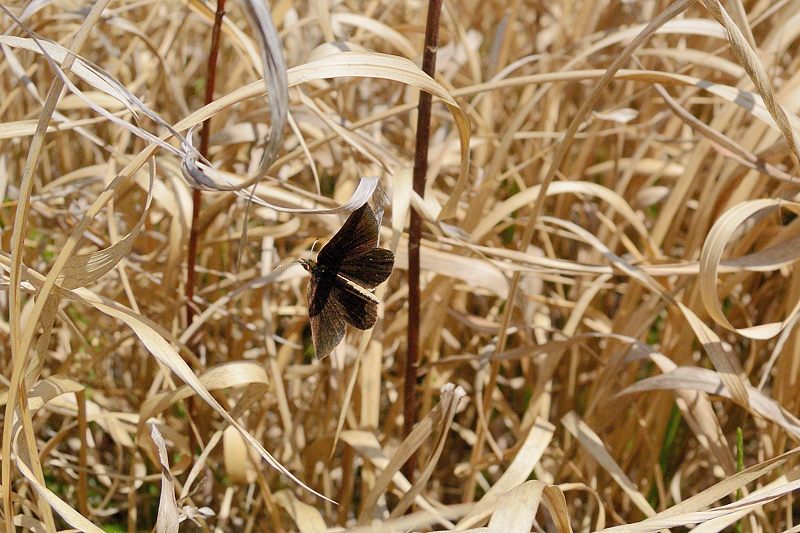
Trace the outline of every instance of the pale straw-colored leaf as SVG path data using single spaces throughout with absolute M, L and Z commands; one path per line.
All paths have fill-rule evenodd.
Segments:
M 293 493 L 287 490 L 282 490 L 275 493 L 274 496 L 276 503 L 282 507 L 292 519 L 300 533 L 325 533 L 327 529 L 324 519 L 318 510 L 312 506 L 299 500 Z
M 605 201 L 617 212 L 637 231 L 653 250 L 658 248 L 649 240 L 649 233 L 639 217 L 622 197 L 607 188 L 590 182 L 580 181 L 576 182 L 555 182 L 549 186 L 546 195 L 575 194 L 581 194 L 591 197 L 596 197 Z M 471 238 L 476 242 L 480 240 L 505 217 L 509 217 L 513 212 L 529 204 L 540 194 L 540 186 L 536 185 L 527 189 L 496 205 L 494 209 L 484 217 L 472 232 Z
M 701 343 L 735 402 L 743 406 L 748 405 L 749 401 L 745 381 L 743 377 L 743 370 L 740 363 L 730 348 L 724 344 L 720 338 L 692 311 L 682 303 L 678 301 L 678 307 L 683 314 L 697 338 Z
M 511 463 L 501 476 L 467 515 L 456 525 L 460 528 L 467 528 L 473 526 L 486 518 L 505 495 L 509 491 L 525 482 L 529 477 L 535 466 L 539 461 L 551 441 L 556 428 L 548 422 L 542 419 L 536 419 Z
M 736 205 L 723 214 L 709 231 L 701 253 L 700 262 L 700 292 L 705 309 L 716 323 L 743 336 L 754 339 L 768 339 L 777 335 L 789 324 L 793 322 L 800 310 L 800 301 L 796 302 L 790 312 L 782 321 L 740 328 L 733 326 L 726 317 L 717 293 L 717 281 L 718 267 L 726 246 L 737 233 L 741 225 L 751 217 L 763 212 L 779 210 L 784 207 L 795 213 L 800 213 L 800 203 L 779 199 L 761 199 L 744 202 Z
M 622 489 L 636 507 L 647 516 L 654 516 L 656 512 L 630 478 L 624 472 L 610 454 L 599 436 L 574 412 L 568 412 L 561 420 L 562 426 L 579 442 L 582 447 L 611 477 Z
M 700 0 L 700 2 L 709 12 L 725 29 L 727 38 L 731 45 L 731 49 L 737 60 L 744 68 L 763 99 L 766 107 L 781 133 L 785 139 L 789 149 L 793 152 L 795 165 L 800 164 L 800 148 L 785 111 L 777 102 L 767 72 L 756 53 L 739 28 L 718 0 Z
M 268 379 L 265 371 L 261 366 L 251 362 L 243 361 L 236 361 L 217 366 L 207 370 L 197 377 L 198 383 L 207 391 L 222 390 L 257 384 L 264 394 L 268 386 Z M 148 419 L 159 414 L 171 406 L 180 401 L 193 396 L 197 392 L 188 384 L 174 390 L 152 395 L 142 403 L 139 416 L 142 424 L 146 423 Z
M 269 135 L 256 176 L 264 177 L 272 163 L 276 160 L 284 138 L 284 131 L 288 114 L 288 83 L 286 75 L 286 67 L 283 55 L 283 48 L 280 38 L 273 22 L 268 3 L 261 2 L 254 0 L 242 0 L 249 20 L 260 48 L 260 55 L 262 62 L 262 74 L 269 100 L 271 123 Z
M 704 368 L 682 366 L 660 375 L 643 379 L 621 391 L 620 395 L 656 390 L 684 390 L 699 391 L 728 398 L 732 398 L 719 373 Z M 748 403 L 744 405 L 749 411 L 775 423 L 800 441 L 800 420 L 771 398 L 753 386 L 747 385 Z
M 486 530 L 490 533 L 527 533 L 531 530 L 539 504 L 544 500 L 552 518 L 556 525 L 556 531 L 567 533 L 572 532 L 565 501 L 563 493 L 556 487 L 537 480 L 531 480 L 519 485 L 504 495 L 499 501 Z
M 696 436 L 700 445 L 708 449 L 727 474 L 733 474 L 736 470 L 735 461 L 726 436 L 721 426 L 720 421 L 707 393 L 680 387 L 675 389 L 676 403 L 681 412 L 686 419 L 687 423 Z M 676 369 L 677 365 L 668 357 L 654 350 L 648 345 L 636 340 L 626 339 L 632 344 L 630 353 L 626 357 L 626 362 L 647 358 L 657 365 L 664 375 Z M 625 394 L 623 389 L 618 395 Z
M 800 480 L 796 479 L 788 483 L 782 482 L 776 487 L 754 491 L 750 496 L 727 505 L 706 511 L 701 510 L 721 499 L 725 498 L 738 489 L 764 476 L 787 462 L 800 453 L 800 447 L 750 467 L 655 515 L 650 516 L 644 521 L 633 524 L 606 528 L 603 532 L 625 533 L 657 531 L 661 529 L 699 523 L 735 513 L 745 509 L 752 509 L 774 500 L 784 494 L 800 487 Z
M 235 432 L 236 430 L 229 425 L 225 430 L 215 432 L 206 444 L 202 452 L 197 457 L 193 465 L 182 486 L 181 492 L 179 496 L 179 500 L 185 500 L 193 489 L 193 484 L 198 478 L 206 467 L 209 455 L 215 448 L 222 437 L 223 433 L 228 431 Z
M 309 487 L 301 481 L 277 460 L 243 427 L 231 417 L 228 413 L 203 385 L 174 348 L 159 334 L 150 320 L 136 315 L 116 304 L 106 301 L 94 294 L 84 289 L 77 289 L 76 294 L 80 296 L 83 302 L 112 317 L 122 321 L 130 328 L 153 356 L 173 372 L 201 398 L 230 424 L 237 429 L 246 441 L 255 448 L 264 460 L 275 469 L 307 491 L 327 501 L 333 501 Z
M 625 124 L 635 119 L 640 114 L 635 109 L 629 108 L 623 108 L 604 112 L 596 111 L 592 114 L 598 119 L 612 121 L 621 124 Z
M 432 446 L 433 451 L 428 458 L 425 465 L 417 475 L 411 488 L 403 497 L 390 514 L 390 518 L 400 516 L 413 504 L 417 495 L 421 494 L 434 470 L 437 465 L 449 436 L 452 423 L 457 411 L 462 405 L 462 400 L 466 398 L 466 392 L 461 386 L 456 386 L 451 383 L 446 383 L 441 389 L 440 405 L 443 412 L 443 419 L 434 429 L 438 435 Z
M 225 472 L 232 483 L 243 484 L 250 484 L 256 481 L 256 472 L 253 466 L 255 464 L 252 460 L 250 447 L 235 428 L 229 426 L 222 432 L 223 452 L 223 456 Z
M 77 529 L 89 533 L 103 533 L 104 530 L 98 527 L 71 507 L 45 486 L 37 481 L 34 474 L 26 464 L 22 461 L 18 460 L 16 463 L 19 473 L 27 480 L 29 484 L 59 515 L 66 522 Z
M 393 512 L 395 517 L 402 513 L 411 503 L 415 501 L 432 468 L 436 464 L 455 412 L 465 394 L 463 390 L 448 383 L 442 387 L 440 401 L 434 409 L 422 420 L 413 429 L 400 445 L 391 460 L 382 468 L 383 472 L 364 500 L 358 522 L 363 525 L 370 519 L 379 497 L 384 493 L 390 482 L 394 482 L 404 493 L 404 497 Z M 426 467 L 413 486 L 406 488 L 402 486 L 408 483 L 399 470 L 412 454 L 414 454 L 433 432 L 438 432 L 439 436 L 433 453 Z
M 414 60 L 418 54 L 418 52 L 405 35 L 386 24 L 376 19 L 355 13 L 346 13 L 334 13 L 330 16 L 332 22 L 351 26 L 365 30 L 373 34 L 378 38 L 384 40 L 394 47 L 408 59 Z
M 393 471 L 392 475 L 388 476 L 389 480 L 403 493 L 407 492 L 412 488 L 408 480 L 398 469 L 404 462 L 388 458 L 380 444 L 373 434 L 365 431 L 346 430 L 341 433 L 341 439 L 356 450 L 362 457 L 384 472 Z M 405 442 L 409 443 L 401 449 L 405 455 L 413 445 L 419 446 L 428 437 L 432 427 L 428 422 L 430 415 L 418 423 Z M 436 522 L 447 527 L 453 527 L 452 523 L 443 516 L 423 497 L 417 496 L 414 501 L 421 508 L 434 514 Z M 415 435 L 414 431 L 418 428 L 422 428 Z M 390 462 L 394 468 L 389 469 Z M 383 490 L 377 491 L 372 492 L 383 492 Z
M 179 529 L 180 517 L 180 513 L 178 508 L 174 490 L 174 481 L 170 469 L 168 455 L 164 439 L 160 433 L 156 424 L 152 424 L 151 429 L 150 436 L 157 449 L 157 454 L 161 469 L 161 486 L 157 519 L 155 528 L 158 533 L 177 533 Z

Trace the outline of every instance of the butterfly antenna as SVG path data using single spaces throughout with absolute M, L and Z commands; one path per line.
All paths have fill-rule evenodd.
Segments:
M 289 261 L 291 262 L 282 263 L 274 267 L 272 270 L 273 273 L 276 272 L 284 270 L 296 264 L 300 264 L 302 260 L 298 259 L 295 259 L 297 260 Z
M 315 239 L 313 243 L 310 251 L 313 253 L 314 249 L 316 245 L 319 241 L 318 239 Z

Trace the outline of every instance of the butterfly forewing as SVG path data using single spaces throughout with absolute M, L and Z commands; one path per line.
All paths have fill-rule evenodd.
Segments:
M 346 259 L 362 255 L 377 247 L 378 231 L 378 226 L 374 215 L 368 205 L 364 204 L 361 208 L 353 212 L 342 227 L 319 252 L 317 260 L 319 264 L 331 267 L 336 266 Z
M 345 258 L 339 266 L 339 274 L 340 274 L 370 289 L 375 287 L 387 279 L 392 272 L 394 260 L 394 254 L 389 250 L 378 248 L 373 248 L 363 255 Z

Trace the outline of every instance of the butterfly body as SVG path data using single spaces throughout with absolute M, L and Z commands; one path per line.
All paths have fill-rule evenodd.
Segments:
M 347 324 L 362 330 L 370 329 L 376 321 L 378 300 L 370 291 L 388 278 L 392 271 L 394 256 L 391 251 L 377 247 L 378 224 L 369 206 L 365 204 L 351 214 L 343 226 L 319 252 L 317 261 L 303 259 L 299 262 L 312 275 L 308 287 L 308 301 L 313 343 L 318 357 L 325 357 L 343 340 Z

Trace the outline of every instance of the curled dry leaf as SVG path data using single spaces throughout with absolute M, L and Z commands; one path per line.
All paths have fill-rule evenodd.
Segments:
M 740 203 L 724 213 L 709 231 L 700 259 L 701 295 L 706 310 L 716 323 L 743 336 L 754 339 L 769 339 L 779 334 L 788 324 L 793 323 L 800 310 L 800 299 L 793 307 L 786 318 L 781 321 L 742 328 L 736 328 L 727 320 L 717 293 L 717 272 L 725 247 L 744 222 L 754 215 L 767 211 L 779 210 L 783 207 L 796 214 L 800 213 L 800 203 L 777 199 L 763 199 Z
M 152 424 L 150 434 L 151 438 L 157 449 L 157 453 L 161 468 L 161 483 L 160 498 L 156 526 L 157 533 L 177 533 L 179 528 L 180 519 L 180 515 L 174 491 L 174 481 L 170 470 L 166 444 L 156 424 Z

